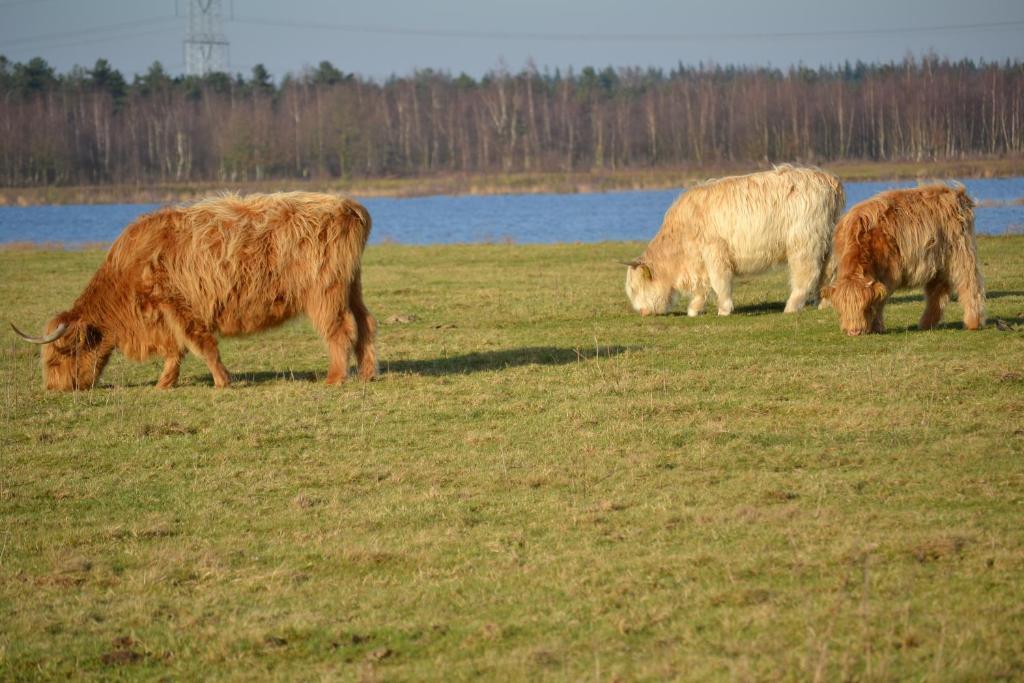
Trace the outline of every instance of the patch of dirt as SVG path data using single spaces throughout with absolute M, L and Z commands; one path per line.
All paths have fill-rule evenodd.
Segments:
M 903 650 L 908 650 L 920 646 L 921 644 L 918 638 L 912 633 L 908 633 L 901 638 L 893 642 L 894 649 Z
M 86 581 L 86 577 L 81 575 L 72 575 L 52 574 L 36 577 L 34 582 L 37 587 L 55 586 L 65 588 L 77 587 L 83 585 Z
M 559 665 L 560 659 L 557 654 L 547 649 L 540 648 L 534 650 L 529 656 L 530 661 L 534 666 L 545 667 L 553 667 Z
M 101 655 L 101 660 L 104 665 L 111 666 L 117 666 L 134 663 L 143 658 L 142 654 L 132 650 L 115 650 Z
M 784 502 L 794 500 L 798 498 L 800 495 L 792 491 L 784 490 L 773 490 L 765 493 L 764 499 L 770 502 Z
M 928 540 L 915 545 L 910 548 L 911 555 L 919 562 L 924 563 L 937 561 L 947 558 L 961 556 L 964 548 L 970 540 L 961 536 L 952 536 Z
M 145 657 L 144 653 L 138 651 L 133 647 L 137 644 L 131 636 L 126 635 L 115 638 L 111 644 L 113 649 L 105 654 L 101 655 L 101 662 L 107 666 L 121 666 L 131 664 L 137 662 Z
M 300 493 L 292 500 L 292 504 L 301 509 L 310 509 L 322 503 L 319 499 Z
M 277 648 L 286 646 L 288 642 L 285 638 L 279 636 L 273 635 L 269 635 L 264 638 L 263 642 L 264 646 Z
M 160 436 L 195 435 L 198 430 L 194 427 L 181 424 L 173 421 L 162 424 L 143 424 L 138 429 L 138 435 L 143 437 Z
M 368 652 L 365 659 L 369 662 L 379 662 L 393 655 L 394 654 L 392 650 L 386 647 L 381 647 Z

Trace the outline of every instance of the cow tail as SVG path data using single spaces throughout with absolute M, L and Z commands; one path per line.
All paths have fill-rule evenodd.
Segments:
M 986 301 L 984 281 L 980 270 L 975 229 L 975 218 L 973 209 L 976 205 L 962 184 L 956 183 L 955 187 L 958 213 L 954 218 L 960 227 L 957 242 L 954 246 L 950 265 L 952 278 L 958 291 L 958 298 L 964 310 L 964 324 L 969 329 L 977 329 L 985 324 L 985 307 Z
M 369 238 L 372 226 L 372 220 L 368 211 L 360 203 L 350 201 L 345 204 L 345 210 L 351 223 L 351 227 L 350 234 L 354 240 L 353 246 L 358 245 L 358 248 L 354 250 L 356 254 L 361 254 Z

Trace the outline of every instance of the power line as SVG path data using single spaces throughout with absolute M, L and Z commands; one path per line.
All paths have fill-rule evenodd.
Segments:
M 173 31 L 179 31 L 179 27 L 166 27 L 168 28 L 156 29 L 149 31 L 136 31 L 99 37 L 89 38 L 68 42 L 62 42 L 37 45 L 30 45 L 16 46 L 13 51 L 23 53 L 43 49 L 59 49 L 69 47 L 99 43 L 109 42 L 113 40 L 125 40 L 140 36 L 156 35 Z
M 588 34 L 488 31 L 440 29 L 423 29 L 393 28 L 375 25 L 337 24 L 235 17 L 234 23 L 303 29 L 314 29 L 358 33 L 444 38 L 459 38 L 501 40 L 522 40 L 576 42 L 602 42 L 671 41 L 778 39 L 816 37 L 860 36 L 979 30 L 1018 30 L 1014 27 L 1024 27 L 1024 20 L 916 27 L 804 31 L 736 33 L 685 33 L 673 34 L 645 33 Z
M 165 24 L 169 22 L 179 23 L 181 21 L 174 17 L 160 17 L 156 18 L 139 19 L 115 24 L 77 29 L 69 31 L 16 38 L 3 41 L 0 45 L 4 47 L 37 42 L 45 42 L 67 38 L 74 38 L 80 36 L 138 27 L 154 24 Z
M 41 4 L 52 0 L 15 0 L 13 1 L 0 3 L 0 8 L 10 7 L 22 5 L 33 4 Z

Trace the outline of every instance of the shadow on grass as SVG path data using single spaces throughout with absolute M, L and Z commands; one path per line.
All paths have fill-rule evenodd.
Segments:
M 888 299 L 888 303 L 900 304 L 917 302 L 924 303 L 924 297 L 922 292 L 917 294 L 907 294 L 899 296 L 893 296 Z M 992 300 L 1014 297 L 1024 297 L 1024 291 L 991 291 L 986 293 L 986 300 Z
M 780 313 L 784 311 L 785 306 L 785 302 L 763 302 L 755 304 L 750 304 L 735 306 L 732 314 L 747 315 L 756 315 Z M 705 309 L 700 314 L 701 317 L 705 316 L 716 317 L 718 314 L 714 301 L 710 301 Z M 663 315 L 670 317 L 688 317 L 686 306 L 681 306 Z M 808 304 L 808 309 L 814 308 L 816 304 L 812 305 Z
M 762 302 L 754 304 L 736 305 L 732 314 L 747 315 L 757 315 L 783 313 L 785 308 L 785 301 L 777 302 Z M 923 294 L 908 294 L 890 297 L 886 302 L 892 304 L 899 304 L 920 302 L 923 306 L 924 300 Z M 994 291 L 986 293 L 986 300 L 992 300 L 1014 297 L 1024 297 L 1024 291 Z M 665 314 L 671 317 L 687 317 L 686 307 L 680 307 Z M 716 315 L 716 310 L 712 300 L 701 316 Z M 803 310 L 817 310 L 818 301 L 809 301 Z
M 1024 315 L 1016 316 L 1001 316 L 989 317 L 982 329 L 994 328 L 1000 331 L 1017 332 L 1024 331 Z M 965 330 L 964 325 L 962 320 L 941 321 L 935 329 L 946 329 Z M 929 330 L 921 331 L 916 323 L 906 326 L 888 328 L 888 332 L 928 332 Z
M 380 362 L 381 374 L 415 374 L 427 376 L 436 376 L 493 371 L 528 365 L 561 365 L 618 355 L 629 349 L 623 346 L 602 346 L 597 350 L 590 348 L 528 347 L 494 351 L 470 353 L 430 359 L 389 361 L 385 359 Z M 237 383 L 257 384 L 275 381 L 303 381 L 308 382 L 323 381 L 326 377 L 326 365 L 322 370 L 241 372 L 231 374 L 233 379 Z M 212 385 L 212 377 L 208 374 L 189 377 L 189 384 Z M 350 381 L 356 380 L 354 373 L 350 377 Z
M 733 309 L 733 314 L 752 315 L 783 313 L 785 306 L 784 300 L 777 302 L 762 302 L 755 304 L 738 305 Z M 887 303 L 898 304 L 918 302 L 924 303 L 923 293 L 917 294 L 908 293 L 903 295 L 890 297 Z M 986 299 L 991 300 L 1014 297 L 1024 297 L 1024 291 L 992 291 L 986 293 Z M 818 303 L 809 301 L 806 305 L 804 310 L 816 309 Z M 670 313 L 670 315 L 677 315 L 686 316 L 685 308 Z M 714 314 L 714 306 L 710 304 L 705 313 Z
M 755 304 L 747 304 L 734 307 L 733 313 L 743 315 L 755 315 L 781 313 L 785 310 L 785 302 L 762 302 Z M 806 306 L 809 310 L 814 308 L 816 304 Z
M 597 349 L 591 348 L 527 347 L 497 351 L 479 352 L 441 358 L 418 360 L 402 360 L 382 363 L 382 370 L 395 374 L 408 373 L 434 376 L 441 375 L 491 371 L 527 365 L 562 365 L 589 360 L 599 357 L 615 356 L 627 351 L 628 347 L 618 346 L 608 346 Z
M 762 302 L 757 304 L 744 305 L 735 307 L 733 312 L 739 314 L 753 315 L 784 312 L 785 302 Z M 923 293 L 917 294 L 908 293 L 903 295 L 890 297 L 887 302 L 893 304 L 913 303 L 915 302 L 924 303 Z M 1024 291 L 992 291 L 986 293 L 986 300 L 1016 297 L 1024 297 Z M 817 303 L 808 302 L 804 310 L 816 309 Z M 685 316 L 685 309 L 681 312 Z

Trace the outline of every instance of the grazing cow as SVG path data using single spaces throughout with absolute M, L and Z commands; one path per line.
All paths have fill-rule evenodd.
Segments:
M 837 224 L 834 238 L 833 257 L 836 269 L 835 283 L 823 289 L 822 294 L 837 309 L 842 330 L 849 335 L 884 332 L 883 309 L 888 298 L 895 289 L 924 286 L 927 302 L 919 324 L 919 329 L 931 329 L 939 323 L 954 286 L 964 310 L 964 326 L 974 331 L 984 324 L 984 285 L 978 265 L 972 201 L 962 186 L 954 188 L 939 184 L 909 189 L 886 191 L 855 205 Z
M 143 216 L 127 227 L 110 248 L 106 258 L 70 310 L 60 313 L 47 324 L 44 336 L 34 339 L 15 329 L 25 340 L 43 345 L 42 366 L 47 389 L 70 390 L 93 388 L 114 349 L 140 362 L 155 354 L 166 358 L 157 386 L 166 389 L 176 384 L 183 355 L 189 350 L 206 361 L 217 387 L 226 387 L 231 379 L 220 358 L 216 336 L 246 334 L 273 327 L 304 311 L 328 346 L 330 362 L 326 383 L 337 384 L 347 377 L 350 352 L 354 349 L 361 379 L 370 379 L 377 373 L 374 340 L 376 324 L 363 302 L 361 287 L 361 257 L 371 229 L 371 219 L 365 208 L 355 201 L 323 194 L 297 192 L 246 196 L 228 195 L 208 199 L 184 208 L 166 208 Z
M 786 313 L 800 311 L 809 295 L 817 295 L 821 275 L 829 251 L 832 229 L 846 202 L 842 186 L 837 177 L 817 169 L 781 165 L 770 171 L 708 181 L 683 193 L 667 211 L 660 230 L 641 257 L 627 264 L 626 293 L 634 309 L 643 315 L 667 313 L 681 292 L 693 293 L 686 314 L 696 316 L 703 310 L 709 287 L 716 293 L 719 316 L 732 313 L 732 276 L 757 273 L 782 262 L 789 262 L 791 292 L 785 307 Z

